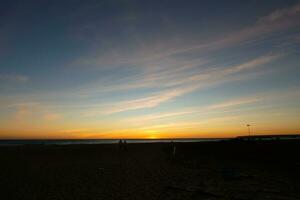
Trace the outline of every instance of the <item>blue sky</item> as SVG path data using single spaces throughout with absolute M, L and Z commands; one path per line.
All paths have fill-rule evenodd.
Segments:
M 229 137 L 246 134 L 245 124 L 252 123 L 254 134 L 299 133 L 299 103 L 300 70 L 299 66 L 300 40 L 300 1 L 285 0 L 259 1 L 134 1 L 130 0 L 98 1 L 77 1 L 1 1 L 0 14 L 0 134 L 1 138 L 114 138 L 207 137 Z

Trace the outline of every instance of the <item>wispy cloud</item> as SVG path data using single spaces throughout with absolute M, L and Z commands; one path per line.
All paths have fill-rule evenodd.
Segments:
M 62 115 L 58 113 L 46 113 L 43 115 L 43 119 L 46 121 L 55 121 L 63 119 Z
M 29 77 L 24 75 L 12 74 L 0 74 L 0 82 L 9 83 L 25 83 L 29 81 Z
M 239 98 L 229 99 L 218 103 L 196 107 L 188 107 L 172 112 L 168 112 L 151 114 L 134 117 L 130 117 L 124 120 L 125 124 L 126 123 L 134 124 L 139 126 L 147 124 L 153 121 L 158 121 L 166 119 L 180 117 L 189 115 L 198 115 L 219 114 L 223 114 L 228 111 L 240 111 L 247 110 L 249 106 L 256 105 L 257 108 L 262 107 L 266 107 L 261 105 L 259 106 L 257 105 L 262 103 L 268 107 L 276 105 L 277 104 L 273 102 L 277 102 L 283 99 L 288 99 L 290 98 L 295 99 L 300 97 L 300 93 L 294 90 L 296 88 L 291 88 L 284 91 L 274 91 L 265 93 L 261 93 L 249 96 Z M 239 109 L 242 108 L 242 110 Z
M 213 38 L 208 40 L 197 39 L 193 38 L 194 39 L 185 38 L 182 43 L 177 43 L 172 40 L 168 40 L 168 37 L 164 38 L 164 42 L 151 41 L 144 45 L 139 46 L 131 51 L 113 46 L 111 50 L 83 57 L 75 61 L 75 65 L 86 66 L 98 66 L 99 68 L 108 67 L 116 67 L 121 65 L 126 66 L 142 66 L 146 63 L 167 58 L 171 58 L 177 55 L 195 52 L 200 53 L 223 49 L 231 46 L 249 43 L 249 42 L 253 43 L 254 41 L 261 40 L 273 33 L 299 26 L 300 24 L 298 19 L 300 14 L 300 3 L 287 8 L 276 10 L 262 17 L 258 18 L 256 22 L 239 30 L 235 30 L 232 32 L 221 36 L 217 38 Z
M 236 31 L 222 38 L 217 39 L 211 42 L 206 43 L 193 46 L 192 47 L 184 49 L 178 51 L 180 52 L 193 51 L 198 49 L 212 50 L 221 49 L 232 46 L 237 45 L 245 44 L 254 43 L 254 41 L 262 41 L 271 34 L 292 28 L 297 27 L 300 25 L 299 19 L 300 15 L 300 10 L 299 12 L 300 3 L 285 9 L 276 10 L 267 15 L 260 18 L 252 25 L 244 28 L 238 31 Z
M 242 71 L 251 70 L 251 69 L 263 66 L 265 64 L 267 64 L 280 58 L 284 56 L 284 54 L 271 54 L 267 55 L 261 56 L 260 57 L 253 59 L 245 63 L 231 67 L 225 70 L 224 71 L 225 74 L 232 74 L 237 73 Z
M 288 8 L 276 10 L 262 17 L 258 18 L 254 24 L 213 39 L 204 41 L 201 39 L 194 41 L 189 41 L 185 39 L 183 43 L 173 43 L 167 40 L 158 45 L 150 42 L 150 44 L 138 46 L 129 51 L 125 49 L 114 46 L 112 51 L 107 51 L 95 54 L 91 56 L 85 56 L 76 61 L 76 65 L 83 66 L 85 70 L 90 65 L 103 69 L 103 67 L 109 69 L 115 68 L 116 69 L 126 67 L 134 72 L 124 78 L 108 77 L 108 79 L 102 78 L 98 81 L 87 86 L 89 89 L 83 88 L 78 92 L 82 95 L 91 95 L 106 92 L 114 92 L 122 90 L 132 90 L 140 88 L 153 87 L 170 87 L 179 85 L 192 79 L 206 79 L 205 76 L 212 77 L 209 73 L 214 73 L 212 72 L 205 73 L 206 66 L 214 65 L 213 60 L 203 59 L 203 55 L 213 51 L 227 48 L 237 45 L 250 44 L 252 45 L 259 41 L 263 41 L 271 34 L 283 31 L 300 25 L 298 18 L 300 3 Z M 270 62 L 268 61 L 280 56 L 274 54 L 261 57 L 243 65 L 232 67 L 222 72 L 228 74 L 249 69 L 255 66 Z M 197 58 L 180 59 L 181 55 L 197 53 Z M 222 76 L 219 70 L 215 72 L 214 77 Z M 114 80 L 114 82 L 108 81 L 103 83 L 103 80 Z
M 208 63 L 208 61 L 202 58 L 198 59 L 185 60 L 171 59 L 167 59 L 145 63 L 140 66 L 142 73 L 132 74 L 128 76 L 113 81 L 112 83 L 110 78 L 110 80 L 106 80 L 105 78 L 88 85 L 81 89 L 79 93 L 83 95 L 90 95 L 108 92 L 113 92 L 131 90 L 142 88 L 153 88 L 170 87 L 178 85 L 178 81 L 201 71 L 201 67 L 202 67 Z
M 34 119 L 35 120 L 42 122 L 52 122 L 57 121 L 63 119 L 63 116 L 59 113 L 50 110 L 45 106 L 42 104 L 38 102 L 25 102 L 23 103 L 18 103 L 7 105 L 6 108 L 8 108 L 14 111 L 13 117 L 12 121 L 14 121 L 18 123 L 25 123 Z
M 279 9 L 274 11 L 268 15 L 263 17 L 259 20 L 262 23 L 268 23 L 277 21 L 292 17 L 299 14 L 300 12 L 300 3 L 297 4 L 292 6 L 288 8 L 283 9 Z
M 151 122 L 152 121 L 162 120 L 171 118 L 184 116 L 188 115 L 203 114 L 208 114 L 212 112 L 220 111 L 224 111 L 224 110 L 242 106 L 253 104 L 261 101 L 263 100 L 256 97 L 250 97 L 246 98 L 236 99 L 225 101 L 220 103 L 198 107 L 189 107 L 179 111 L 175 112 L 170 112 L 154 114 L 147 115 L 125 119 L 124 121 L 128 123 L 129 122 L 135 124 L 140 125 Z
M 237 99 L 223 102 L 218 104 L 213 105 L 206 107 L 206 110 L 210 110 L 221 109 L 233 107 L 244 105 L 255 103 L 261 101 L 262 99 L 256 96 L 254 97 Z
M 131 110 L 155 107 L 167 101 L 169 101 L 175 98 L 194 91 L 202 87 L 206 87 L 223 83 L 227 81 L 236 80 L 240 77 L 239 73 L 243 71 L 255 68 L 279 58 L 282 55 L 268 55 L 257 58 L 245 63 L 239 65 L 216 70 L 216 69 L 209 71 L 205 73 L 191 76 L 186 78 L 182 80 L 178 80 L 178 86 L 173 89 L 167 90 L 157 94 L 152 95 L 147 97 L 126 101 L 121 102 L 109 105 L 106 105 L 107 108 L 100 112 L 104 114 L 109 114 Z M 230 77 L 235 74 L 238 77 Z
M 168 101 L 189 91 L 195 89 L 192 87 L 190 88 L 179 88 L 171 90 L 157 94 L 155 94 L 151 96 L 143 98 L 126 101 L 119 102 L 114 104 L 104 106 L 107 108 L 100 112 L 103 114 L 110 114 L 132 110 L 148 108 L 156 107 L 157 106 L 164 102 Z
M 25 120 L 27 120 L 31 118 L 34 113 L 34 108 L 33 110 L 32 106 L 24 105 L 20 105 L 16 107 L 16 109 L 14 119 L 17 123 L 22 122 Z

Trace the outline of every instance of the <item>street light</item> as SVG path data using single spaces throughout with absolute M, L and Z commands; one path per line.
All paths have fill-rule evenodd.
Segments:
M 245 125 L 248 127 L 248 134 L 250 138 L 250 124 Z

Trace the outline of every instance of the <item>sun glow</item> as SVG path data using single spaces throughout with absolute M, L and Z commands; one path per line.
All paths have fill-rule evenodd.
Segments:
M 159 138 L 159 134 L 160 132 L 156 130 L 146 130 L 145 132 L 147 136 L 145 136 L 149 139 L 158 139 Z

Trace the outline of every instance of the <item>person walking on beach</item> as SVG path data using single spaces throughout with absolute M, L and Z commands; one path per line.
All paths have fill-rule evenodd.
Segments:
M 171 156 L 174 160 L 176 153 L 176 147 L 173 141 L 171 141 Z
M 119 149 L 122 149 L 123 147 L 123 141 L 120 139 L 118 143 L 119 145 Z
M 127 150 L 127 143 L 125 139 L 123 142 L 124 149 Z

